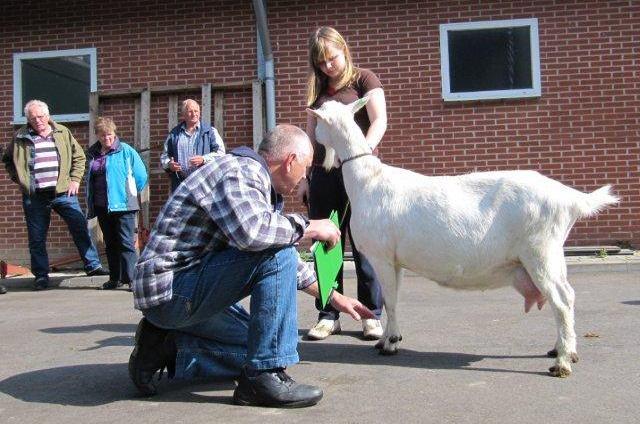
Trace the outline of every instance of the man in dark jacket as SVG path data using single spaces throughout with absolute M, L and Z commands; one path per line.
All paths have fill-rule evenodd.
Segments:
M 169 174 L 171 181 L 171 191 L 173 192 L 178 185 L 197 168 L 211 161 L 213 157 L 223 155 L 225 151 L 223 140 L 216 129 L 200 119 L 200 108 L 197 102 L 191 99 L 183 101 L 181 111 L 182 121 L 171 130 L 164 144 L 163 152 L 160 159 L 163 169 Z

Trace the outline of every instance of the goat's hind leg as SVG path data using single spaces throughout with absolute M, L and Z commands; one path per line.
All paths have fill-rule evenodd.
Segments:
M 398 295 L 402 278 L 402 268 L 380 261 L 372 261 L 370 257 L 369 259 L 383 288 L 384 305 L 387 316 L 387 324 L 383 336 L 377 343 L 375 347 L 380 350 L 380 354 L 387 355 L 392 355 L 397 353 L 399 348 L 399 344 L 402 339 L 397 320 L 396 308 L 398 300 Z
M 571 309 L 570 308 L 571 318 L 574 322 L 575 310 L 574 303 L 575 297 L 574 291 L 565 276 L 561 282 L 559 288 L 564 297 L 570 301 Z M 556 358 L 558 357 L 559 347 L 561 343 L 561 335 L 559 332 L 558 337 L 555 345 L 553 349 L 547 352 L 547 356 L 551 357 Z M 573 349 L 569 352 L 569 356 L 572 363 L 577 363 L 579 359 L 576 349 L 575 334 L 574 335 L 574 342 Z M 574 323 L 571 327 L 572 331 L 574 328 Z
M 553 311 L 557 329 L 557 339 L 554 350 L 550 351 L 550 355 L 555 354 L 556 360 L 555 365 L 549 369 L 551 376 L 566 377 L 571 374 L 571 362 L 577 362 L 576 341 L 574 315 L 575 294 L 567 279 L 566 265 L 562 248 L 541 253 L 537 252 L 530 258 L 521 258 L 523 264 L 532 280 L 548 301 Z

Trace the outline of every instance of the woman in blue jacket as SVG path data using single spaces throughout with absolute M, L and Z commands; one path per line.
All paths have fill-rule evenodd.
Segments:
M 125 284 L 130 286 L 137 257 L 135 245 L 135 215 L 139 209 L 138 194 L 148 183 L 148 174 L 140 156 L 134 149 L 116 136 L 116 125 L 112 119 L 101 117 L 95 123 L 95 132 L 99 140 L 88 149 L 87 156 L 89 163 L 87 175 L 87 196 L 88 218 L 97 217 L 99 225 L 103 233 L 109 269 L 109 279 L 101 288 L 109 291 Z

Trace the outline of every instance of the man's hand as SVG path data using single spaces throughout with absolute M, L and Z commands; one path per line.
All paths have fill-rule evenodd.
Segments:
M 331 305 L 338 311 L 349 314 L 354 320 L 369 319 L 374 319 L 376 318 L 373 312 L 357 300 L 343 295 L 335 290 L 334 289 L 330 301 Z
M 297 201 L 306 206 L 308 206 L 309 190 L 309 183 L 308 179 L 304 178 L 300 181 L 300 182 L 297 189 L 296 198 Z
M 189 165 L 192 167 L 199 167 L 203 165 L 204 161 L 204 157 L 202 156 L 195 156 L 189 159 Z
M 179 163 L 174 161 L 174 160 L 175 159 L 171 158 L 168 168 L 171 172 L 181 172 L 182 170 L 182 169 Z
M 76 196 L 79 190 L 79 183 L 74 181 L 70 181 L 67 194 L 69 196 Z
M 336 245 L 340 239 L 341 234 L 340 231 L 332 221 L 328 219 L 323 219 L 319 220 L 310 220 L 304 234 L 303 239 L 310 238 L 325 242 L 326 248 L 329 249 Z
M 338 311 L 349 314 L 354 320 L 367 319 L 375 319 L 375 314 L 357 300 L 343 295 L 333 289 L 330 300 L 331 305 Z M 308 294 L 316 298 L 320 298 L 319 291 L 319 285 L 317 281 L 302 290 Z

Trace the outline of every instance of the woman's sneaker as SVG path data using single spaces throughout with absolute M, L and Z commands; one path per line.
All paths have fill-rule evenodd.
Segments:
M 311 328 L 307 334 L 307 337 L 312 340 L 322 340 L 333 334 L 339 334 L 341 331 L 340 323 L 339 320 L 322 319 L 312 328 Z
M 376 319 L 363 319 L 362 322 L 363 333 L 363 337 L 368 340 L 376 340 L 380 339 L 383 335 L 383 329 L 380 320 Z

